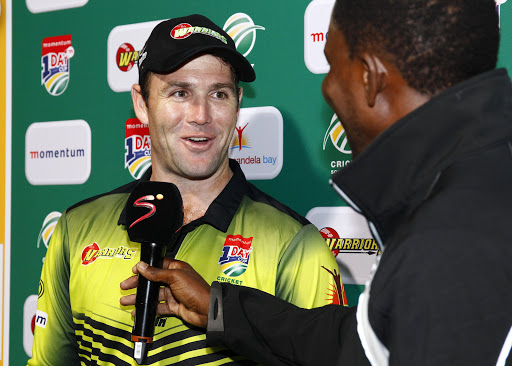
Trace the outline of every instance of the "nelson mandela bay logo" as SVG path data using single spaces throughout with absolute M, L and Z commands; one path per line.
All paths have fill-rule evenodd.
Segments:
M 81 259 L 82 265 L 86 266 L 92 264 L 98 259 L 112 259 L 116 258 L 125 260 L 129 260 L 134 257 L 138 250 L 137 248 L 128 248 L 123 246 L 119 246 L 114 248 L 102 248 L 95 242 L 91 244 L 86 246 L 85 246 L 81 253 Z
M 244 131 L 249 123 L 247 123 L 242 127 L 236 127 L 235 130 L 230 147 L 230 149 L 234 149 L 240 151 L 243 149 L 250 148 L 250 139 L 248 135 Z
M 334 147 L 337 150 L 336 155 L 332 155 L 332 157 L 336 156 L 336 160 L 333 159 L 330 164 L 331 171 L 329 172 L 332 174 L 349 164 L 351 161 L 351 156 L 352 152 L 348 142 L 345 130 L 341 122 L 335 113 L 331 119 L 328 129 L 325 134 L 323 142 L 323 150 L 326 150 L 330 146 Z M 342 153 L 343 155 L 338 154 Z
M 228 235 L 225 241 L 221 255 L 218 262 L 221 266 L 221 269 L 224 274 L 228 276 L 235 277 L 242 275 L 246 270 L 248 266 L 251 252 L 252 252 L 252 243 L 253 237 L 245 238 L 240 235 Z
M 70 75 L 70 60 L 74 55 L 75 51 L 72 45 L 71 35 L 63 35 L 65 36 L 60 36 L 44 38 L 42 42 L 42 58 L 41 62 L 42 66 L 42 73 L 41 83 L 44 84 L 46 89 L 51 95 L 56 96 L 60 95 L 66 90 L 69 83 Z
M 238 52 L 247 57 L 254 47 L 256 40 L 256 30 L 265 30 L 265 28 L 254 23 L 250 16 L 244 13 L 237 13 L 229 17 L 223 27 L 224 31 L 233 39 Z

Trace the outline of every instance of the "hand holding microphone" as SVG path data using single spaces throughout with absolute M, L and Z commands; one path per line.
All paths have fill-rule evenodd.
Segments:
M 128 234 L 131 241 L 141 243 L 141 260 L 156 268 L 161 268 L 166 250 L 172 250 L 176 243 L 179 231 L 183 223 L 183 204 L 179 190 L 174 184 L 170 183 L 148 181 L 139 183 L 130 196 L 126 205 L 127 209 Z M 135 342 L 134 349 L 134 358 L 138 364 L 144 364 L 147 353 L 147 344 L 151 343 L 154 335 L 154 327 L 160 284 L 148 280 L 139 274 L 135 304 L 135 318 L 131 340 Z

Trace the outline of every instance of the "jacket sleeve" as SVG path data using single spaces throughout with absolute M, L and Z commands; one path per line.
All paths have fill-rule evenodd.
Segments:
M 356 366 L 369 365 L 357 335 L 356 326 L 355 309 L 336 305 L 329 305 L 313 309 L 302 309 L 261 291 L 246 287 L 214 282 L 212 288 L 207 336 L 207 343 L 212 346 L 225 346 L 242 355 L 268 366 L 297 365 L 307 366 L 326 365 L 347 365 Z
M 80 364 L 74 330 L 74 325 L 69 294 L 69 283 L 70 271 L 68 239 L 66 221 L 66 214 L 63 214 L 59 220 L 51 239 L 44 262 L 40 282 L 39 297 L 37 306 L 36 323 L 34 331 L 33 356 L 28 362 L 28 366 L 53 366 L 76 365 Z
M 275 296 L 303 308 L 311 308 L 331 304 L 347 305 L 346 298 L 341 277 L 339 275 L 337 262 L 328 246 L 314 225 L 310 224 L 302 227 L 289 244 L 279 261 Z

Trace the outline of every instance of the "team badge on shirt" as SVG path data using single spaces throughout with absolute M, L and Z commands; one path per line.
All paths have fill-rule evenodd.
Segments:
M 228 235 L 225 242 L 222 250 L 222 254 L 217 263 L 221 265 L 221 269 L 224 274 L 228 276 L 235 277 L 242 275 L 246 270 L 248 266 L 251 252 L 252 252 L 252 243 L 253 237 L 248 238 L 244 238 L 240 235 Z

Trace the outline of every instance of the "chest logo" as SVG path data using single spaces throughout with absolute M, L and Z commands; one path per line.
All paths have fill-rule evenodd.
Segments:
M 95 242 L 87 246 L 82 250 L 81 257 L 82 265 L 86 266 L 91 264 L 97 260 L 101 258 L 110 259 L 117 258 L 125 260 L 129 260 L 133 258 L 137 252 L 138 249 L 134 248 L 129 248 L 122 246 L 115 248 L 105 248 L 101 249 L 99 245 Z
M 220 264 L 222 272 L 227 276 L 236 277 L 242 275 L 246 270 L 248 266 L 251 252 L 252 252 L 252 243 L 253 237 L 248 238 L 244 238 L 240 235 L 228 235 L 224 244 L 221 257 L 219 259 L 218 264 Z

